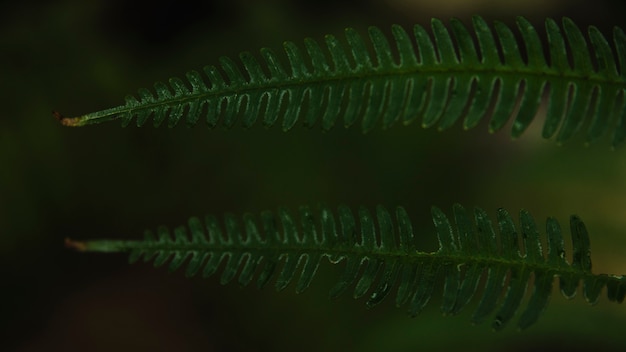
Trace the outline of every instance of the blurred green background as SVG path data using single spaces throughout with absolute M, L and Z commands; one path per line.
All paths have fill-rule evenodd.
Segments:
M 124 95 L 208 64 L 216 64 L 219 57 L 266 46 L 278 50 L 285 39 L 300 43 L 306 35 L 320 40 L 327 33 L 339 35 L 347 25 L 365 31 L 368 25 L 379 25 L 387 31 L 392 23 L 428 25 L 430 17 L 458 17 L 468 25 L 473 14 L 510 23 L 520 14 L 542 29 L 543 18 L 569 16 L 582 26 L 595 25 L 608 35 L 615 24 L 624 28 L 624 1 L 368 0 L 246 1 L 73 1 L 0 3 L 0 87 L 3 96 L 0 120 L 0 349 L 23 351 L 137 351 L 230 351 L 451 350 L 626 350 L 626 307 L 609 303 L 604 297 L 597 307 L 588 307 L 580 296 L 569 302 L 556 293 L 541 321 L 523 334 L 510 329 L 496 335 L 486 326 L 469 325 L 470 309 L 457 318 L 441 318 L 437 294 L 421 317 L 410 319 L 390 301 L 370 311 L 349 296 L 330 302 L 326 294 L 341 269 L 323 265 L 311 290 L 297 296 L 290 287 L 283 292 L 219 285 L 216 279 L 185 279 L 181 272 L 171 274 L 141 264 L 128 266 L 125 255 L 77 254 L 62 247 L 64 238 L 139 238 L 146 228 L 181 225 L 192 215 L 254 212 L 285 206 L 291 209 L 303 204 L 404 206 L 412 217 L 425 251 L 437 249 L 428 209 L 435 204 L 449 213 L 454 201 L 469 207 L 480 206 L 493 215 L 498 207 L 530 210 L 538 222 L 555 215 L 567 230 L 569 214 L 581 214 L 591 232 L 595 273 L 626 273 L 626 150 L 609 151 L 607 139 L 585 149 L 580 138 L 561 147 L 539 138 L 538 122 L 520 140 L 510 141 L 508 125 L 501 133 L 489 135 L 484 124 L 466 133 L 458 126 L 444 133 L 422 129 L 416 124 L 362 135 L 357 129 L 336 128 L 328 133 L 296 127 L 291 133 L 258 127 L 208 130 L 201 124 L 191 129 L 121 128 L 115 123 L 77 129 L 61 127 L 51 116 L 51 109 L 73 116 L 122 104 Z

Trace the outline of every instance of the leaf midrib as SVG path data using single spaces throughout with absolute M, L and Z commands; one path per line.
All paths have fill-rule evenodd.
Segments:
M 570 265 L 563 264 L 551 265 L 544 257 L 544 262 L 528 261 L 526 257 L 512 258 L 505 258 L 501 256 L 491 256 L 478 253 L 447 253 L 440 251 L 430 253 L 418 251 L 411 253 L 400 250 L 381 249 L 380 247 L 368 248 L 362 245 L 330 247 L 321 245 L 313 246 L 304 243 L 294 244 L 278 242 L 274 246 L 270 244 L 254 245 L 243 243 L 238 244 L 230 243 L 150 243 L 139 241 L 111 241 L 127 251 L 138 250 L 142 252 L 151 251 L 150 257 L 161 252 L 170 252 L 168 256 L 176 252 L 186 252 L 190 254 L 194 252 L 214 252 L 221 253 L 234 252 L 243 254 L 248 253 L 254 254 L 291 255 L 315 254 L 322 256 L 337 258 L 357 258 L 361 260 L 365 258 L 378 258 L 388 262 L 399 261 L 404 264 L 420 264 L 428 259 L 434 263 L 438 262 L 442 265 L 450 265 L 459 266 L 476 264 L 485 268 L 491 268 L 501 266 L 508 269 L 529 270 L 536 273 L 548 273 L 552 275 L 574 275 L 581 279 L 596 277 L 593 273 L 578 269 Z
M 384 70 L 376 69 L 346 74 L 339 74 L 330 71 L 327 76 L 312 74 L 306 77 L 291 77 L 283 81 L 278 81 L 274 78 L 254 84 L 247 82 L 234 88 L 232 83 L 223 89 L 209 89 L 196 93 L 185 94 L 177 97 L 173 95 L 164 99 L 156 98 L 154 102 L 148 103 L 140 102 L 136 107 L 129 107 L 125 105 L 80 116 L 81 124 L 95 123 L 100 119 L 106 119 L 115 115 L 125 114 L 129 112 L 154 109 L 166 105 L 180 105 L 207 97 L 216 96 L 241 95 L 260 90 L 268 91 L 272 89 L 286 89 L 325 84 L 341 81 L 388 78 L 405 75 L 416 75 L 423 74 L 427 76 L 444 74 L 457 75 L 475 75 L 479 77 L 491 76 L 491 78 L 502 76 L 512 76 L 520 81 L 531 77 L 542 78 L 547 81 L 552 79 L 580 82 L 588 82 L 595 85 L 616 85 L 626 89 L 626 82 L 622 76 L 607 77 L 596 72 L 589 74 L 580 73 L 576 70 L 560 71 L 549 68 L 545 70 L 535 70 L 529 67 L 515 68 L 505 65 L 497 67 L 481 67 L 477 66 L 463 67 L 456 65 L 451 67 L 437 66 L 422 70 L 418 68 L 411 70 Z M 111 119 L 120 117 L 116 116 Z

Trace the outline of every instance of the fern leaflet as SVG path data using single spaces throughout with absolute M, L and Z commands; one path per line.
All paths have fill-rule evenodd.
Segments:
M 417 316 L 428 302 L 439 278 L 445 282 L 441 309 L 444 314 L 456 314 L 468 304 L 477 290 L 482 277 L 486 277 L 482 297 L 472 317 L 473 323 L 482 323 L 497 308 L 496 318 L 491 326 L 496 330 L 503 328 L 520 308 L 530 277 L 534 277 L 532 294 L 518 321 L 518 328 L 524 329 L 536 322 L 548 302 L 555 276 L 559 278 L 560 290 L 568 299 L 574 296 L 580 283 L 587 303 L 596 303 L 602 289 L 606 286 L 609 301 L 623 302 L 626 292 L 626 276 L 592 275 L 589 236 L 583 223 L 576 215 L 570 218 L 573 247 L 573 260 L 571 264 L 566 260 L 561 229 L 555 219 L 549 218 L 546 224 L 547 250 L 542 249 L 542 239 L 533 219 L 527 211 L 520 211 L 520 233 L 506 210 L 499 209 L 497 215 L 497 234 L 485 211 L 477 208 L 474 213 L 474 222 L 463 206 L 455 205 L 452 210 L 455 227 L 440 209 L 433 207 L 432 213 L 440 248 L 432 253 L 418 251 L 410 219 L 403 208 L 397 207 L 394 221 L 387 209 L 378 206 L 373 216 L 366 208 L 360 208 L 356 216 L 346 207 L 340 207 L 335 214 L 325 207 L 316 212 L 305 206 L 299 209 L 299 221 L 282 208 L 277 214 L 266 212 L 261 214 L 261 227 L 251 214 L 244 215 L 242 222 L 229 214 L 220 225 L 215 217 L 209 216 L 202 221 L 196 218 L 190 220 L 187 228 L 182 226 L 175 229 L 173 239 L 168 229 L 160 227 L 156 236 L 148 230 L 143 241 L 98 240 L 82 242 L 66 240 L 67 245 L 82 251 L 129 252 L 131 262 L 152 260 L 157 267 L 168 263 L 171 271 L 186 265 L 186 276 L 201 274 L 204 278 L 215 274 L 222 262 L 226 263 L 221 274 L 221 284 L 236 280 L 245 287 L 255 280 L 260 288 L 275 279 L 275 287 L 280 291 L 295 280 L 296 292 L 303 292 L 311 283 L 323 257 L 335 264 L 345 261 L 345 270 L 329 294 L 334 298 L 353 287 L 353 297 L 358 298 L 370 292 L 367 307 L 375 306 L 396 289 L 395 299 L 398 306 L 407 304 L 410 316 Z
M 548 55 L 544 55 L 542 42 L 533 26 L 523 17 L 518 18 L 517 26 L 523 40 L 523 48 L 517 42 L 510 27 L 496 21 L 495 34 L 482 18 L 474 17 L 472 31 L 456 19 L 450 21 L 450 33 L 439 19 L 432 19 L 433 40 L 422 26 L 415 25 L 412 38 L 401 26 L 392 26 L 392 42 L 376 27 L 369 28 L 369 44 L 353 29 L 345 30 L 345 43 L 329 34 L 322 45 L 310 38 L 304 40 L 304 52 L 292 42 L 285 42 L 284 49 L 288 63 L 286 70 L 281 58 L 268 48 L 261 49 L 261 62 L 247 51 L 240 55 L 240 64 L 227 57 L 220 58 L 220 67 L 206 66 L 203 75 L 195 71 L 187 72 L 186 81 L 176 78 L 154 84 L 154 92 L 141 88 L 136 96 L 127 96 L 125 105 L 72 118 L 54 114 L 64 125 L 79 126 L 120 119 L 124 127 L 134 121 L 141 127 L 152 117 L 155 127 L 165 123 L 171 128 L 184 119 L 188 126 L 195 125 L 203 115 L 210 128 L 221 124 L 230 128 L 240 119 L 243 126 L 251 126 L 259 120 L 269 127 L 280 123 L 286 132 L 299 122 L 311 127 L 319 122 L 323 129 L 330 129 L 341 120 L 346 128 L 360 121 L 365 132 L 380 124 L 385 128 L 399 122 L 407 125 L 420 118 L 424 127 L 438 126 L 441 131 L 463 119 L 463 128 L 472 128 L 485 118 L 490 118 L 489 131 L 498 131 L 513 115 L 512 137 L 520 136 L 537 114 L 544 92 L 548 97 L 546 119 L 543 125 L 543 137 L 549 138 L 557 134 L 556 140 L 561 144 L 587 123 L 587 141 L 592 143 L 611 129 L 613 146 L 620 144 L 626 136 L 626 100 L 623 95 L 626 84 L 626 35 L 617 26 L 613 32 L 614 50 L 596 27 L 588 27 L 589 42 L 570 19 L 564 17 L 562 30 L 553 19 L 546 19 Z M 397 57 L 392 53 L 391 44 L 397 49 Z M 472 39 L 471 31 L 475 34 L 477 43 Z

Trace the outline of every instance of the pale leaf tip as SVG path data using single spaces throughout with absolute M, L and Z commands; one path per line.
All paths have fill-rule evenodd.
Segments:
M 74 249 L 74 250 L 82 252 L 86 251 L 86 244 L 83 242 L 78 241 L 74 241 L 69 238 L 65 238 L 64 243 L 66 248 Z
M 66 117 L 57 111 L 52 111 L 52 114 L 54 118 L 62 124 L 62 125 L 71 127 L 80 126 L 81 124 L 81 119 L 78 117 L 72 118 Z

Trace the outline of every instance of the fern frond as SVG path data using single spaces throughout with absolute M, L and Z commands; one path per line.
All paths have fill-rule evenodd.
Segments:
M 83 242 L 67 241 L 67 245 L 83 251 L 130 252 L 130 261 L 153 261 L 156 267 L 169 263 L 170 271 L 186 266 L 186 276 L 212 276 L 225 261 L 220 281 L 225 284 L 236 279 L 243 287 L 255 280 L 260 288 L 272 281 L 279 291 L 295 281 L 296 292 L 302 292 L 310 285 L 323 257 L 335 264 L 345 261 L 345 269 L 338 282 L 331 290 L 331 296 L 335 297 L 352 288 L 354 298 L 359 298 L 369 293 L 368 308 L 378 304 L 394 290 L 397 306 L 408 305 L 411 317 L 417 315 L 429 301 L 438 282 L 443 278 L 444 286 L 441 310 L 446 314 L 456 314 L 468 304 L 477 290 L 482 278 L 486 277 L 482 296 L 472 317 L 473 323 L 481 323 L 497 308 L 493 329 L 502 329 L 520 308 L 530 279 L 534 278 L 531 296 L 518 321 L 518 328 L 523 329 L 533 324 L 547 305 L 555 277 L 559 278 L 561 293 L 572 299 L 581 283 L 586 302 L 596 303 L 602 289 L 606 286 L 609 301 L 623 302 L 626 292 L 626 276 L 592 275 L 589 237 L 583 222 L 576 216 L 571 216 L 570 223 L 573 246 L 573 259 L 571 264 L 567 261 L 560 227 L 555 219 L 549 218 L 546 223 L 547 250 L 542 248 L 542 238 L 529 212 L 521 211 L 519 233 L 508 212 L 501 208 L 497 214 L 497 233 L 485 212 L 479 208 L 474 211 L 474 220 L 462 206 L 453 206 L 454 226 L 441 210 L 433 207 L 432 213 L 440 248 L 432 253 L 418 251 L 411 222 L 403 208 L 397 208 L 394 221 L 391 214 L 381 206 L 377 207 L 374 215 L 365 208 L 360 208 L 355 216 L 347 207 L 341 207 L 334 213 L 325 207 L 316 212 L 307 207 L 300 208 L 298 219 L 282 208 L 277 214 L 263 212 L 259 221 L 247 213 L 241 221 L 228 214 L 220 224 L 212 215 L 202 220 L 193 217 L 187 226 L 175 228 L 173 237 L 166 228 L 159 228 L 156 235 L 148 231 L 143 241 L 100 240 Z
M 490 118 L 489 129 L 492 133 L 501 128 L 513 117 L 512 137 L 519 137 L 536 116 L 543 94 L 548 96 L 547 116 L 543 126 L 543 137 L 549 138 L 556 134 L 559 143 L 568 139 L 587 123 L 587 141 L 592 142 L 612 130 L 612 145 L 617 146 L 626 136 L 626 107 L 625 90 L 626 36 L 620 28 L 613 29 L 613 49 L 596 27 L 588 27 L 589 41 L 570 19 L 564 17 L 562 30 L 552 18 L 545 21 L 548 51 L 544 56 L 543 44 L 534 27 L 525 18 L 519 17 L 516 23 L 524 44 L 517 43 L 511 28 L 497 21 L 494 26 L 495 34 L 482 18 L 474 17 L 471 30 L 457 20 L 451 20 L 448 30 L 440 20 L 432 19 L 433 40 L 422 26 L 415 25 L 412 36 L 400 26 L 392 26 L 393 41 L 388 39 L 376 26 L 369 28 L 369 39 L 363 39 L 354 29 L 345 29 L 345 43 L 331 35 L 326 36 L 322 45 L 312 39 L 304 39 L 304 51 L 292 42 L 285 42 L 284 51 L 288 64 L 284 66 L 278 55 L 266 48 L 260 50 L 261 60 L 246 52 L 241 54 L 238 62 L 226 57 L 220 58 L 220 66 L 206 66 L 203 74 L 193 71 L 186 73 L 186 80 L 171 78 L 168 84 L 157 82 L 153 91 L 140 89 L 137 96 L 127 96 L 125 105 L 72 118 L 54 114 L 65 125 L 78 126 L 120 119 L 124 127 L 134 121 L 140 127 L 151 118 L 155 127 L 164 124 L 173 127 L 183 120 L 191 127 L 203 118 L 211 128 L 221 124 L 230 128 L 240 119 L 243 126 L 251 126 L 259 120 L 267 127 L 280 124 L 285 132 L 298 123 L 310 126 L 320 123 L 323 129 L 329 129 L 341 121 L 346 128 L 360 121 L 363 130 L 368 131 L 380 123 L 385 128 L 399 122 L 407 125 L 420 118 L 424 127 L 436 126 L 442 131 L 463 118 L 463 128 L 472 128 L 485 118 Z M 471 32 L 478 38 L 475 44 Z M 519 98 L 519 109 L 514 109 Z

